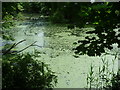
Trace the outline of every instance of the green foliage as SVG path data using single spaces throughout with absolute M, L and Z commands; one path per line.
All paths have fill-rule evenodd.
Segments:
M 15 39 L 12 37 L 14 36 L 8 35 L 3 34 L 2 37 L 2 38 L 6 40 L 10 40 L 14 41 Z
M 19 20 L 23 20 L 24 19 L 21 13 L 23 10 L 22 3 L 15 3 L 11 2 L 7 3 L 9 2 L 5 2 L 3 3 L 2 4 L 2 23 L 3 21 L 2 26 L 2 33 L 3 31 L 2 35 L 3 39 L 8 40 L 14 40 L 12 33 L 8 33 L 11 31 L 5 30 L 12 27 L 15 26 L 15 20 L 14 22 L 15 19 Z
M 91 63 L 90 71 L 88 75 L 87 73 L 87 87 L 91 90 L 92 87 L 95 80 L 94 69 L 94 67 Z
M 117 74 L 113 74 L 111 81 L 110 79 L 111 85 L 107 85 L 105 88 L 104 86 L 105 90 L 119 90 L 120 88 L 120 70 L 118 70 Z
M 18 3 L 17 8 L 21 13 L 24 9 L 23 6 L 23 3 Z
M 119 90 L 120 88 L 120 69 L 117 74 L 117 75 L 114 74 L 111 80 L 112 86 L 108 86 L 111 88 L 113 89 L 111 90 Z
M 114 30 L 115 28 L 119 28 L 120 26 L 119 24 L 120 22 L 118 19 L 120 15 L 119 13 L 120 11 L 120 5 L 119 5 L 120 3 L 107 3 L 109 4 L 103 3 L 96 3 L 92 5 L 91 5 L 90 9 L 87 11 L 89 11 L 88 14 L 89 14 L 87 19 L 90 24 L 94 24 L 95 28 L 94 26 L 95 30 L 94 31 L 90 31 L 85 34 L 94 34 L 99 38 L 97 39 L 96 37 L 92 37 L 92 38 L 88 36 L 84 38 L 86 39 L 84 40 L 80 40 L 76 43 L 80 45 L 78 46 L 74 49 L 76 54 L 86 54 L 90 56 L 93 56 L 98 55 L 98 56 L 102 55 L 100 54 L 105 52 L 104 48 L 107 48 L 111 50 L 112 48 L 111 44 L 117 43 L 119 48 L 120 46 L 120 42 L 119 44 L 120 40 L 118 38 L 120 37 L 120 33 L 116 35 L 116 32 Z M 119 29 L 118 32 L 120 31 Z M 85 45 L 87 44 L 88 46 Z M 100 7 L 97 7 L 98 6 Z
M 2 24 L 2 28 L 10 28 L 10 26 L 14 26 L 13 19 L 14 17 L 12 15 L 8 14 L 9 15 L 4 16 L 3 21 L 5 22 Z
M 15 25 L 13 21 L 15 19 L 21 19 L 22 18 L 22 14 L 19 12 L 22 12 L 24 10 L 22 4 L 23 3 L 19 3 L 15 2 L 17 3 L 13 2 L 11 2 L 7 3 L 9 2 L 6 2 L 2 3 L 2 18 L 3 22 L 2 27 L 5 28 L 10 28 L 10 27 Z
M 47 64 L 45 64 L 42 62 L 32 57 L 34 56 L 28 53 L 25 54 L 19 54 L 13 55 L 9 54 L 7 55 L 3 55 L 3 63 L 2 61 L 3 71 L 2 69 L 3 73 L 2 73 L 3 75 L 2 80 L 3 88 L 17 88 L 15 89 L 20 88 L 37 88 L 43 90 L 41 89 L 48 88 L 53 88 L 55 82 L 56 84 L 57 82 L 56 75 L 50 70 Z
M 24 10 L 22 4 L 23 3 L 17 2 L 3 2 L 2 5 L 2 16 L 3 18 L 7 15 L 9 14 L 15 17 L 16 16 L 18 12 L 20 12 Z
M 40 13 L 40 11 L 42 7 L 42 3 L 38 2 L 22 2 L 22 5 L 25 13 Z M 45 6 L 44 5 L 44 7 L 45 7 Z
M 21 12 L 19 12 L 15 18 L 18 20 L 25 20 L 25 18 Z
M 13 20 L 13 16 L 9 14 L 5 16 L 4 16 L 3 20 L 8 21 L 9 20 Z
M 107 59 L 103 58 L 102 59 L 102 64 L 103 65 L 99 66 L 98 71 L 98 73 L 95 73 L 94 69 L 96 69 L 92 66 L 94 65 L 91 65 L 89 74 L 87 74 L 87 87 L 91 90 L 93 88 L 99 89 L 112 90 L 119 90 L 120 88 L 120 70 L 117 71 L 117 75 L 114 70 L 114 66 L 115 64 L 114 63 L 116 59 L 117 61 L 117 59 L 116 55 L 112 61 L 114 62 L 112 63 L 113 67 L 112 68 L 108 68 L 111 67 L 109 65 L 111 64 L 109 64 Z
M 89 6 L 89 3 L 80 3 L 74 2 L 76 3 L 72 2 L 74 3 L 68 2 L 66 3 L 51 3 L 51 7 L 52 6 L 50 11 L 51 15 L 49 16 L 53 18 L 50 20 L 55 22 L 53 23 L 60 22 L 65 23 L 74 24 L 78 27 L 83 27 L 83 22 L 86 22 L 86 18 L 83 18 L 85 14 L 84 13 L 86 11 L 86 8 L 81 8 L 85 6 L 83 5 Z M 82 13 L 80 12 L 84 12 Z
M 15 25 L 16 24 L 10 21 L 6 21 L 8 22 L 4 22 L 2 25 L 2 28 L 10 28 L 10 27 Z
M 56 11 L 50 18 L 50 20 L 54 23 L 60 23 L 64 22 L 64 16 L 60 13 L 62 12 Z

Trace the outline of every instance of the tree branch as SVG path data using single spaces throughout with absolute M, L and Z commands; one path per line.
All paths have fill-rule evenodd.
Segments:
M 3 53 L 3 55 L 4 55 L 10 52 L 11 50 L 12 49 L 16 46 L 24 41 L 27 41 L 25 39 L 18 42 L 19 43 L 14 43 L 10 48 Z
M 23 51 L 31 46 L 32 46 L 38 41 L 35 41 L 35 42 L 31 44 L 23 49 L 17 52 L 18 53 Z

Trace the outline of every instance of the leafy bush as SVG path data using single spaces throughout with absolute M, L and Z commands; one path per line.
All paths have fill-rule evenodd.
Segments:
M 2 80 L 3 88 L 39 88 L 37 89 L 51 88 L 55 86 L 52 84 L 56 84 L 57 82 L 56 75 L 54 75 L 54 72 L 53 72 L 49 69 L 47 64 L 45 64 L 42 62 L 38 60 L 36 60 L 32 57 L 35 56 L 28 53 L 24 54 L 20 54 L 12 55 L 11 54 L 3 55 L 3 63 L 2 61 L 3 69 L 3 78 Z

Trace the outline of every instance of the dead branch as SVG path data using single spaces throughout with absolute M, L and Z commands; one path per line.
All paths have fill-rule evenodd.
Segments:
M 35 41 L 35 42 L 31 44 L 23 49 L 17 52 L 17 53 L 21 52 L 25 50 L 31 46 L 32 46 L 38 41 Z
M 26 39 L 22 40 L 17 43 L 16 43 L 15 47 L 16 46 L 24 41 L 27 41 L 25 40 Z
M 12 49 L 16 46 L 24 41 L 27 41 L 25 39 L 18 42 L 19 43 L 14 43 L 10 48 L 3 53 L 3 55 L 4 55 L 10 52 L 11 50 Z
M 43 47 L 35 44 L 31 46 L 36 46 L 41 48 Z

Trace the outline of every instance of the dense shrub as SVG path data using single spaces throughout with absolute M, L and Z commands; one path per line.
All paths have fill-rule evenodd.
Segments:
M 49 69 L 47 64 L 45 64 L 42 62 L 38 60 L 35 60 L 31 54 L 27 53 L 28 54 L 20 54 L 14 55 L 8 54 L 10 55 L 3 55 L 3 63 L 2 61 L 3 69 L 3 77 L 2 81 L 3 89 L 6 88 L 37 88 L 41 90 L 45 88 L 50 88 L 54 87 L 54 85 L 52 85 L 57 83 L 56 75 L 54 75 L 54 72 L 53 72 Z

